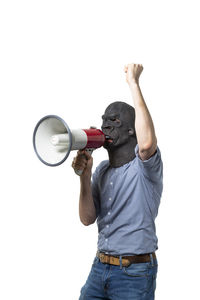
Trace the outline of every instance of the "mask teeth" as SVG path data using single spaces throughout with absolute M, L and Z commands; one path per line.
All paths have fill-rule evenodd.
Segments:
M 107 135 L 105 135 L 106 140 L 107 139 L 109 139 L 111 138 Z

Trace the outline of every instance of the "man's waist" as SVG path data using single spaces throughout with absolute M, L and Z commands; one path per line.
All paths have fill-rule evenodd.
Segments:
M 145 227 L 142 229 L 139 227 L 133 227 L 131 223 L 129 228 L 119 223 L 117 227 L 121 229 L 119 231 L 115 224 L 110 224 L 105 221 L 104 224 L 105 224 L 103 228 L 100 228 L 102 225 L 97 229 L 99 229 L 98 242 L 98 249 L 102 252 L 109 252 L 109 254 L 115 254 L 119 255 L 124 252 L 128 254 L 149 253 L 156 251 L 158 239 L 156 235 L 155 228 L 152 223 L 152 229 L 150 225 L 150 227 Z
M 106 254 L 103 252 L 101 252 L 97 251 L 97 257 L 99 258 L 102 263 L 116 265 L 120 266 L 120 260 L 123 267 L 124 266 L 129 266 L 130 264 L 137 263 L 145 263 L 149 262 L 153 259 L 156 259 L 156 255 L 155 252 L 151 253 L 142 254 L 129 256 L 115 256 L 107 254 Z

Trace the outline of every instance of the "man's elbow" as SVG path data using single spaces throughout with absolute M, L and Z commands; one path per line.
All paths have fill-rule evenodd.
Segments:
M 153 149 L 156 149 L 157 147 L 157 140 L 156 135 L 155 137 L 149 140 L 146 144 L 141 147 L 140 146 L 141 152 L 145 152 L 149 151 Z
M 146 147 L 142 147 L 141 149 L 139 145 L 139 154 L 139 155 L 142 160 L 148 160 L 151 156 L 155 154 L 157 147 L 157 139 L 156 139 L 151 143 L 147 144 Z
M 85 226 L 88 226 L 96 222 L 94 221 L 97 219 L 86 219 L 88 220 L 81 219 L 81 223 Z

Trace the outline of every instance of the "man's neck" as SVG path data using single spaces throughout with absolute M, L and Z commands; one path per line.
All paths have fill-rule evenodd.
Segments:
M 137 143 L 135 140 L 134 142 L 128 143 L 116 148 L 111 150 L 109 148 L 108 151 L 110 166 L 116 168 L 116 167 L 120 167 L 131 161 L 136 157 L 135 152 L 134 150 Z

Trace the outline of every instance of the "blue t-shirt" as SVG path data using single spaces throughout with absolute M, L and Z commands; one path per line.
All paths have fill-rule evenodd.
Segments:
M 157 215 L 163 188 L 163 165 L 161 157 L 161 153 L 157 145 L 156 153 L 147 160 L 142 161 L 138 154 L 138 143 L 135 148 L 136 157 L 128 163 L 120 167 L 116 168 L 110 167 L 108 160 L 101 162 L 95 171 L 92 177 L 92 190 L 93 198 L 96 209 L 98 230 L 99 234 L 98 239 L 98 250 L 107 254 L 116 255 L 135 255 L 153 252 L 158 249 L 155 225 L 155 219 Z

